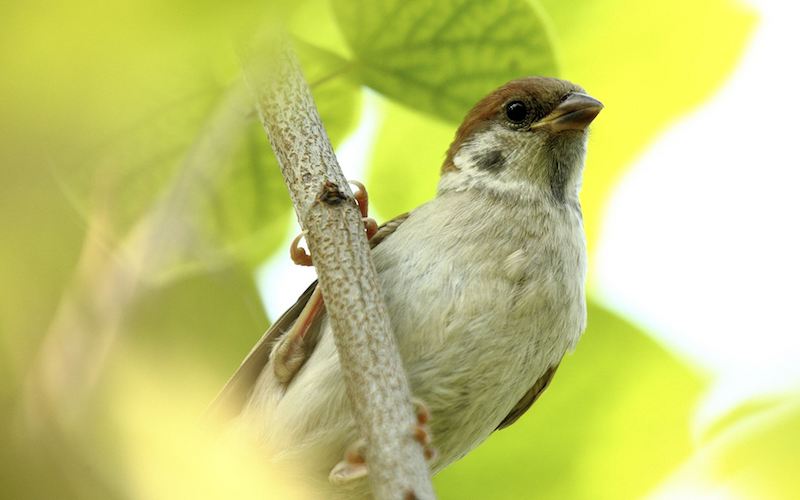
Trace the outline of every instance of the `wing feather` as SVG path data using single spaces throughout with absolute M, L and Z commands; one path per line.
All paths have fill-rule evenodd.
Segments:
M 499 430 L 508 427 L 519 419 L 532 405 L 549 385 L 559 365 L 557 364 L 548 368 L 537 380 L 531 388 L 512 409 L 510 413 L 503 419 L 496 429 Z
M 239 367 L 222 389 L 209 407 L 209 414 L 221 418 L 231 418 L 240 412 L 261 372 L 268 362 L 273 347 L 278 339 L 289 330 L 306 305 L 317 285 L 315 280 L 299 298 L 262 336 L 246 357 Z M 370 240 L 370 249 L 375 247 L 396 231 L 400 224 L 408 218 L 409 212 L 388 221 L 380 227 Z M 321 322 L 316 321 L 316 329 Z

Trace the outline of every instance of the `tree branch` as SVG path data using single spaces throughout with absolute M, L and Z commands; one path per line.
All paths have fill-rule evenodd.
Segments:
M 257 110 L 276 155 L 312 255 L 330 319 L 350 401 L 358 427 L 367 441 L 367 459 L 372 490 L 376 499 L 434 498 L 429 471 L 424 459 L 422 447 L 412 439 L 412 430 L 416 420 L 412 409 L 409 385 L 397 350 L 386 307 L 383 301 L 360 215 L 347 182 L 342 173 L 297 60 L 285 37 L 278 37 L 245 66 L 246 78 L 257 98 Z

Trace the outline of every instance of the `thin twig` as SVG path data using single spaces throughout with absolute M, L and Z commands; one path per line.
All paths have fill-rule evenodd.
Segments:
M 361 219 L 346 180 L 342 173 L 297 60 L 285 37 L 277 37 L 273 44 L 258 48 L 259 57 L 246 63 L 246 78 L 257 98 L 257 109 L 276 155 L 314 261 L 331 323 L 348 393 L 358 427 L 368 443 L 367 457 L 371 487 L 376 499 L 434 498 L 429 472 L 423 456 L 423 449 L 411 436 L 415 421 L 409 386 L 395 342 Z

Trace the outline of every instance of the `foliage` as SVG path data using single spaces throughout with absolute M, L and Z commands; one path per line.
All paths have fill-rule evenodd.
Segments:
M 382 2 L 335 0 L 333 5 L 338 23 L 354 55 L 352 63 L 360 81 L 392 99 L 440 118 L 458 123 L 476 100 L 508 80 L 527 74 L 557 74 L 555 56 L 543 20 L 526 0 L 439 2 L 397 0 Z
M 222 8 L 214 2 L 85 2 L 68 5 L 55 2 L 8 5 L 0 33 L 1 95 L 5 97 L 0 122 L 0 233 L 8 238 L 0 248 L 0 437 L 0 477 L 5 490 L 25 498 L 174 498 L 186 490 L 203 499 L 234 491 L 237 498 L 264 497 L 253 457 L 232 459 L 186 428 L 267 324 L 254 278 L 256 268 L 280 251 L 290 225 L 291 209 L 273 157 L 241 85 L 234 40 L 249 39 L 266 20 L 285 15 L 332 141 L 339 146 L 357 125 L 364 86 L 377 95 L 381 117 L 366 174 L 376 210 L 388 218 L 433 197 L 441 161 L 456 125 L 470 105 L 498 83 L 527 74 L 559 76 L 578 82 L 607 105 L 594 129 L 582 195 L 590 244 L 595 240 L 608 193 L 628 164 L 668 124 L 713 94 L 737 62 L 755 19 L 731 0 L 624 3 L 620 0 L 454 0 L 424 1 L 309 0 L 291 5 L 246 1 Z M 436 478 L 441 498 L 633 498 L 655 490 L 696 491 L 699 485 L 725 483 L 755 497 L 785 498 L 798 491 L 788 468 L 798 437 L 796 404 L 790 400 L 723 423 L 707 442 L 693 438 L 691 421 L 706 378 L 625 320 L 600 307 L 603 297 L 591 297 L 588 333 L 532 412 Z M 42 366 L 45 339 L 60 338 L 54 326 L 66 313 L 94 324 L 77 338 L 107 347 L 80 418 L 65 417 L 58 407 L 44 409 L 30 383 Z M 120 270 L 131 270 L 134 284 L 117 308 L 90 307 L 121 279 Z

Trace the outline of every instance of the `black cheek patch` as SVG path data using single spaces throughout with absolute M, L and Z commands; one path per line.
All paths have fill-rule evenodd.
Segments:
M 493 150 L 477 157 L 475 163 L 479 169 L 484 170 L 496 171 L 501 169 L 505 166 L 506 160 L 502 153 L 498 150 Z

